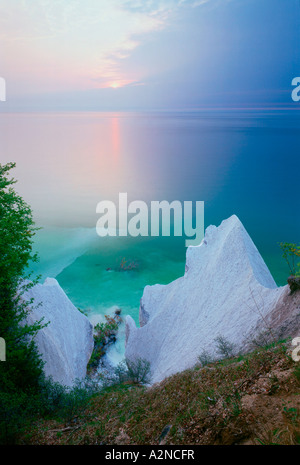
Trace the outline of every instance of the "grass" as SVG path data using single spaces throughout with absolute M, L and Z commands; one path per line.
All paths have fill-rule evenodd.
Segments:
M 202 368 L 198 366 L 172 376 L 159 383 L 148 388 L 128 382 L 108 387 L 92 398 L 85 411 L 78 416 L 75 425 L 57 419 L 47 420 L 41 419 L 32 426 L 32 433 L 21 439 L 21 443 L 42 444 L 158 444 L 163 431 L 168 425 L 168 431 L 163 444 L 193 445 L 201 444 L 299 444 L 300 432 L 299 417 L 300 407 L 299 384 L 299 365 L 292 361 L 286 344 L 280 343 L 259 349 L 249 354 L 211 363 Z

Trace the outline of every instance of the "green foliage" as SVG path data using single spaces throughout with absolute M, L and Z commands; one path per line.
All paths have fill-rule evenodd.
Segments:
M 135 384 L 146 384 L 150 383 L 151 379 L 150 362 L 142 358 L 138 358 L 134 360 L 130 360 L 126 358 L 125 360 L 118 365 L 117 369 L 117 373 L 121 382 L 129 381 Z
M 293 372 L 294 375 L 300 387 L 300 365 L 298 364 L 297 364 Z
M 273 344 L 274 342 L 274 338 L 270 330 L 263 330 L 254 337 L 250 342 L 250 348 L 254 350 L 258 348 L 267 347 Z
M 71 387 L 65 386 L 41 375 L 38 391 L 31 391 L 6 392 L 0 391 L 0 444 L 14 444 L 22 433 L 32 427 L 32 423 L 39 417 L 52 419 L 54 418 L 70 422 L 81 415 L 87 407 L 91 399 L 100 392 L 100 388 L 98 384 L 87 378 L 84 380 L 76 380 L 75 384 Z
M 118 330 L 118 322 L 115 318 L 105 315 L 106 321 L 105 323 L 99 323 L 95 326 L 94 331 L 95 331 L 94 336 L 95 343 L 100 345 L 104 343 L 107 337 L 108 337 L 114 332 Z
M 234 352 L 235 345 L 233 344 L 224 337 L 220 335 L 218 335 L 215 339 L 214 341 L 216 342 L 217 350 L 221 357 L 225 358 L 229 358 L 233 356 Z
M 264 432 L 260 438 L 255 438 L 256 442 L 261 445 L 278 445 L 280 444 L 281 434 L 283 433 L 276 428 L 275 430 Z
M 0 421 L 2 425 L 0 435 L 4 434 L 7 441 L 11 439 L 15 431 L 19 430 L 27 411 L 32 409 L 31 401 L 27 403 L 27 399 L 33 399 L 38 390 L 39 380 L 43 372 L 43 363 L 38 352 L 34 341 L 34 337 L 43 324 L 41 320 L 30 326 L 26 321 L 29 312 L 29 308 L 34 302 L 24 300 L 24 293 L 37 282 L 29 282 L 28 265 L 30 261 L 37 261 L 37 256 L 32 252 L 33 238 L 35 230 L 31 209 L 12 187 L 16 181 L 9 178 L 9 171 L 16 166 L 12 162 L 5 165 L 0 165 L 0 336 L 5 339 L 6 349 L 6 362 L 0 362 Z
M 223 407 L 227 412 L 227 417 L 229 418 L 225 418 L 225 421 L 228 421 L 230 418 L 239 416 L 241 414 L 242 410 L 241 396 L 240 393 L 233 389 L 231 393 L 229 389 L 227 396 L 224 396 L 223 403 Z
M 283 254 L 284 255 L 282 255 L 286 262 L 289 268 L 290 274 L 293 276 L 300 276 L 300 245 L 293 243 L 292 243 L 283 242 L 279 244 L 282 250 Z
M 0 291 L 0 336 L 4 338 L 6 343 L 6 362 L 0 364 L 1 389 L 27 389 L 37 385 L 38 378 L 42 371 L 42 363 L 37 354 L 33 339 L 36 333 L 42 326 L 41 320 L 33 325 L 26 324 L 26 318 L 29 312 L 28 306 L 34 302 L 26 302 L 21 296 L 34 284 L 24 281 L 29 278 L 27 271 L 28 264 L 32 260 L 37 260 L 36 255 L 32 253 L 33 236 L 35 229 L 31 209 L 15 191 L 12 186 L 16 182 L 7 178 L 9 170 L 16 165 L 10 163 L 4 166 L 0 165 Z
M 86 408 L 92 397 L 100 392 L 100 388 L 98 384 L 88 378 L 81 380 L 76 380 L 72 387 L 65 386 L 53 381 L 50 377 L 43 380 L 40 387 L 39 406 L 40 413 L 44 416 L 56 417 L 61 418 L 69 422 L 82 413 Z
M 216 350 L 220 357 L 221 358 L 215 358 L 204 348 L 198 357 L 198 359 L 202 367 L 204 367 L 210 364 L 217 362 L 221 363 L 221 360 L 228 359 L 234 355 L 235 345 L 231 343 L 224 337 L 219 335 L 213 340 L 216 344 Z
M 295 425 L 300 424 L 298 423 L 299 417 L 298 409 L 294 407 L 289 407 L 284 406 L 283 411 L 283 412 L 288 419 Z
M 105 348 L 110 338 L 116 334 L 118 330 L 118 327 L 121 321 L 121 317 L 117 314 L 115 317 L 111 317 L 105 314 L 106 321 L 102 323 L 98 323 L 94 328 L 94 348 L 90 359 L 88 365 L 88 370 L 97 367 L 99 361 L 105 352 Z
M 29 261 L 38 257 L 32 255 L 32 239 L 35 230 L 33 227 L 32 213 L 30 208 L 24 201 L 15 191 L 12 186 L 16 181 L 7 177 L 9 171 L 16 166 L 13 162 L 6 165 L 0 165 L 0 217 L 1 221 L 0 238 L 0 250 L 1 254 L 0 273 L 0 286 L 6 286 L 7 281 L 11 284 L 17 285 Z
M 11 393 L 0 390 L 0 444 L 13 444 L 18 433 L 27 425 L 28 421 L 28 416 L 26 411 L 28 407 L 28 397 L 25 393 L 19 392 L 18 393 L 12 392 Z
M 127 381 L 128 381 L 129 377 L 128 376 L 128 372 L 126 360 L 125 359 L 121 361 L 114 370 L 114 378 L 117 382 L 117 383 L 121 384 Z
M 203 367 L 213 362 L 214 362 L 214 358 L 212 356 L 208 351 L 204 349 L 198 357 L 199 361 L 200 362 L 202 367 Z
M 215 389 L 211 388 L 209 389 L 199 393 L 199 404 L 200 408 L 206 412 L 210 409 L 209 408 L 217 403 L 217 398 L 218 396 Z
M 101 381 L 103 386 L 105 387 L 121 385 L 125 383 L 128 384 L 133 384 L 140 385 L 149 384 L 151 380 L 151 371 L 150 362 L 142 358 L 138 358 L 134 360 L 130 360 L 126 358 L 119 363 L 114 369 L 112 373 L 103 373 L 101 377 Z
M 84 315 L 88 317 L 88 311 L 80 308 L 81 307 L 77 307 L 78 311 Z
M 39 444 L 88 444 L 102 445 L 127 444 L 157 444 L 166 425 L 173 425 L 166 439 L 166 444 L 190 445 L 232 445 L 256 442 L 262 444 L 278 443 L 283 444 L 299 444 L 299 410 L 297 402 L 298 387 L 290 372 L 295 363 L 289 356 L 290 350 L 289 344 L 275 344 L 271 347 L 259 349 L 251 353 L 244 354 L 242 362 L 239 357 L 212 364 L 209 368 L 191 369 L 173 375 L 149 388 L 131 382 L 121 374 L 127 371 L 127 364 L 123 361 L 120 380 L 109 385 L 92 399 L 83 415 L 84 404 L 78 403 L 79 416 L 74 415 L 72 425 L 67 426 L 64 418 L 56 417 L 38 421 L 36 429 L 31 426 L 22 437 L 26 443 Z M 270 429 L 275 424 L 281 434 L 276 437 Z M 255 405 L 247 403 L 247 396 L 255 396 Z M 282 414 L 279 408 L 282 400 Z M 274 373 L 280 374 L 277 379 Z

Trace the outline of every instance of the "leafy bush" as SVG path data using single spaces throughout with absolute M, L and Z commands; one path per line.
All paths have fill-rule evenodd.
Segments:
M 298 364 L 297 364 L 293 372 L 294 375 L 300 387 L 300 365 Z
M 59 417 L 64 419 L 69 422 L 75 417 L 80 415 L 84 410 L 93 396 L 101 391 L 99 384 L 87 377 L 83 380 L 77 379 L 72 387 L 66 386 L 54 381 L 51 377 L 42 380 L 40 387 L 40 394 L 38 399 L 39 407 L 39 413 L 44 416 Z
M 88 370 L 90 370 L 97 367 L 100 359 L 105 353 L 105 346 L 107 346 L 110 341 L 110 338 L 116 334 L 118 330 L 119 325 L 121 321 L 121 318 L 117 313 L 114 318 L 107 315 L 105 315 L 106 322 L 102 323 L 98 323 L 94 328 L 94 348 L 90 359 L 88 365 Z
M 229 341 L 224 337 L 220 335 L 216 337 L 214 341 L 216 342 L 217 348 L 217 352 L 224 358 L 228 358 L 232 357 L 234 353 L 235 345 Z
M 270 330 L 264 330 L 260 332 L 251 340 L 249 345 L 251 350 L 253 350 L 259 348 L 266 347 L 273 343 L 274 343 L 274 337 Z
M 214 362 L 214 358 L 212 356 L 208 351 L 204 349 L 198 357 L 199 361 L 200 362 L 202 367 L 203 367 L 213 362 Z
M 125 359 L 121 361 L 114 370 L 113 377 L 114 380 L 119 384 L 121 384 L 129 380 L 127 364 Z
M 0 362 L 0 444 L 11 444 L 16 443 L 20 434 L 39 416 L 59 415 L 68 420 L 81 413 L 94 393 L 99 392 L 99 387 L 89 380 L 79 381 L 71 388 L 59 384 L 50 379 L 46 379 L 43 370 L 43 363 L 34 340 L 36 333 L 45 326 L 41 320 L 30 326 L 27 322 L 27 317 L 34 304 L 33 300 L 27 301 L 24 297 L 24 293 L 37 283 L 38 279 L 30 281 L 31 275 L 28 271 L 28 265 L 39 258 L 32 251 L 33 239 L 36 229 L 33 221 L 31 209 L 13 189 L 14 179 L 9 179 L 9 171 L 16 166 L 13 162 L 6 165 L 0 165 L 0 337 L 5 340 L 6 350 L 6 361 Z M 112 331 L 113 322 L 108 322 Z
M 21 392 L 6 392 L 1 389 L 0 394 L 0 444 L 14 444 L 18 435 L 28 426 L 30 419 L 31 409 L 30 405 L 34 405 L 34 402 L 27 393 Z
M 99 387 L 95 384 L 91 384 L 86 381 L 80 381 L 78 380 L 72 388 L 64 387 L 64 392 L 60 400 L 58 408 L 54 411 L 56 415 L 60 415 L 68 421 L 71 421 L 75 417 L 80 415 L 86 408 L 89 402 L 94 395 L 99 392 Z
M 140 358 L 133 360 L 126 359 L 127 371 L 128 376 L 129 380 L 133 382 L 135 384 L 147 384 L 151 382 L 150 362 L 144 359 Z
M 293 276 L 300 276 L 300 245 L 293 243 L 281 242 L 280 246 L 283 252 L 283 257 L 285 260 L 289 268 L 290 274 Z
M 114 370 L 105 374 L 102 374 L 101 379 L 103 385 L 106 386 L 117 385 L 115 384 L 131 383 L 140 385 L 143 384 L 149 384 L 151 380 L 151 375 L 150 362 L 142 358 L 138 358 L 134 360 L 130 360 L 126 358 L 120 362 Z
M 43 327 L 41 320 L 31 325 L 27 324 L 26 320 L 33 302 L 24 300 L 24 293 L 38 281 L 29 282 L 28 264 L 32 261 L 36 261 L 37 257 L 32 251 L 33 239 L 36 229 L 33 221 L 31 209 L 16 192 L 13 187 L 16 181 L 9 178 L 9 171 L 16 166 L 13 162 L 0 166 L 0 336 L 5 340 L 6 348 L 6 361 L 0 363 L 0 412 L 1 418 L 0 441 L 7 441 L 12 442 L 14 433 L 20 430 L 27 414 L 32 413 L 35 397 L 38 393 L 40 379 L 43 374 L 43 363 L 34 341 L 35 334 Z

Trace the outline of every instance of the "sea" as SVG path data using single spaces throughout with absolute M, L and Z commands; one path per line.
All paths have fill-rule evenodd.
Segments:
M 15 162 L 16 166 L 12 173 L 17 181 L 15 188 L 31 207 L 37 229 L 33 250 L 39 254 L 39 263 L 29 265 L 34 275 L 39 275 L 42 283 L 46 277 L 55 278 L 76 307 L 85 312 L 92 323 L 105 321 L 105 315 L 112 315 L 117 308 L 121 309 L 123 318 L 129 315 L 139 324 L 139 306 L 145 285 L 166 284 L 182 276 L 185 268 L 186 236 L 168 236 L 99 236 L 95 230 L 99 215 L 96 210 L 97 204 L 104 200 L 113 202 L 118 207 L 119 193 L 127 193 L 128 203 L 138 200 L 150 205 L 152 201 L 204 201 L 204 228 L 212 224 L 217 226 L 225 219 L 234 214 L 241 220 L 262 256 L 278 286 L 285 285 L 289 270 L 279 246 L 280 242 L 299 242 L 300 236 L 300 112 L 295 110 L 263 109 L 212 110 L 203 111 L 145 112 L 82 112 L 0 113 L 0 163 Z M 109 349 L 111 359 L 115 364 L 124 357 L 125 324 L 121 324 L 117 343 Z

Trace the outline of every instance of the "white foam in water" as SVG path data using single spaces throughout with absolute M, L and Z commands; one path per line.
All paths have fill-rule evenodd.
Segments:
M 32 269 L 38 274 L 41 274 L 42 279 L 49 277 L 55 278 L 67 267 L 71 265 L 78 257 L 85 253 L 91 243 L 99 239 L 94 228 L 49 228 L 45 229 L 41 229 L 36 233 L 34 247 L 34 252 L 37 252 L 39 256 L 39 262 L 32 265 Z
M 74 263 L 76 259 L 83 255 L 100 239 L 95 228 L 66 228 L 48 227 L 40 230 L 35 234 L 34 251 L 38 253 L 39 259 L 38 263 L 32 264 L 32 269 L 36 274 L 40 274 L 42 281 L 49 277 L 55 278 L 65 269 Z M 116 342 L 108 347 L 105 358 L 107 363 L 112 366 L 116 366 L 120 361 L 124 359 L 125 343 L 125 326 L 123 322 L 119 328 Z M 113 316 L 119 305 L 115 305 L 107 307 L 100 305 L 96 311 L 88 314 L 88 318 L 94 327 L 99 323 L 106 323 L 105 315 Z
M 113 366 L 117 366 L 125 357 L 125 323 L 122 323 L 119 328 L 116 342 L 110 346 L 109 347 L 106 353 L 106 359 L 107 357 L 109 363 Z
M 105 323 L 106 320 L 104 315 L 108 315 L 113 317 L 115 312 L 119 307 L 116 305 L 106 309 L 105 307 L 100 314 L 99 312 L 96 313 L 92 313 L 88 315 L 88 318 L 94 327 L 99 323 Z
M 98 323 L 105 323 L 105 315 L 113 316 L 117 307 L 123 311 L 121 315 L 124 320 L 128 314 L 138 321 L 138 313 L 139 303 L 144 286 L 154 280 L 158 282 L 164 281 L 164 275 L 156 265 L 161 256 L 161 248 L 157 249 L 152 242 L 134 242 L 112 238 L 100 238 L 96 232 L 96 228 L 68 228 L 48 227 L 36 233 L 34 248 L 41 260 L 32 267 L 35 273 L 43 275 L 41 281 L 48 277 L 58 278 L 59 283 L 75 306 L 85 311 L 89 320 L 94 326 Z M 125 357 L 125 326 L 120 324 L 116 342 L 107 348 L 106 360 L 110 366 L 115 366 Z M 124 253 L 129 260 L 137 259 L 142 262 L 137 272 L 119 274 L 113 267 L 118 265 Z M 166 254 L 164 262 L 165 274 L 174 280 L 174 263 L 179 269 L 180 265 Z

